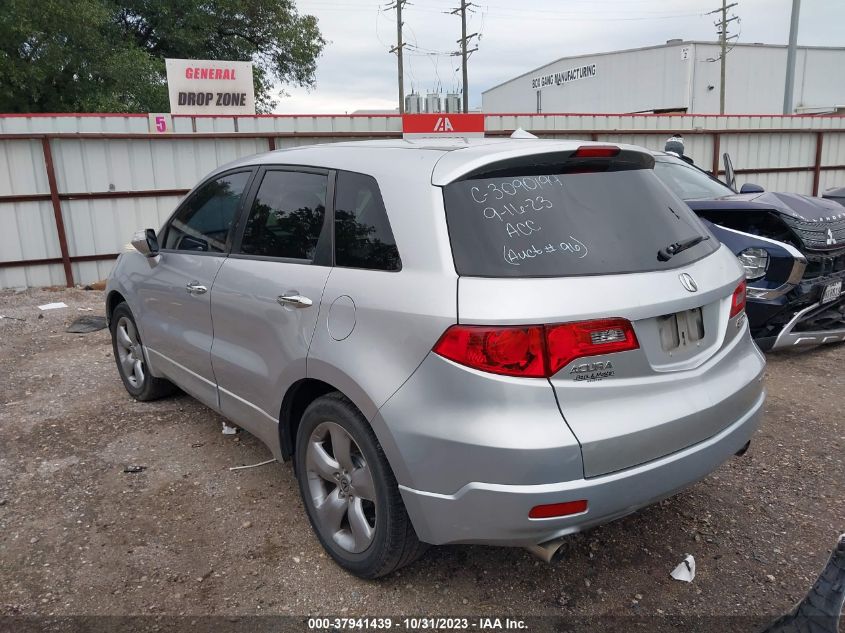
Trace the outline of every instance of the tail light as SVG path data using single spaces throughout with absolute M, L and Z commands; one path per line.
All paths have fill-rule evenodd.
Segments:
M 638 349 L 639 345 L 630 322 L 623 318 L 608 319 L 549 325 L 525 326 L 489 326 L 455 325 L 447 330 L 433 348 L 434 352 L 457 363 L 480 370 L 503 375 L 540 378 L 552 376 L 563 367 L 578 358 L 608 353 Z
M 594 355 L 633 350 L 639 347 L 637 339 L 630 322 L 624 319 L 614 318 L 546 326 L 546 337 L 549 356 L 550 376 L 575 359 Z
M 456 362 L 479 370 L 505 375 L 529 377 L 545 377 L 545 358 L 542 326 L 518 327 L 455 326 L 449 328 L 441 337 L 433 349 L 438 354 Z
M 733 293 L 731 300 L 730 318 L 732 318 L 745 310 L 746 302 L 746 281 L 743 279 Z
M 579 147 L 571 156 L 571 158 L 611 158 L 616 156 L 621 152 L 621 148 L 611 145 L 590 145 Z

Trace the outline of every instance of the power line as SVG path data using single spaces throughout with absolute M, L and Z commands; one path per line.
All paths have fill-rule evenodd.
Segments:
M 478 32 L 467 35 L 467 12 L 474 4 L 465 0 L 461 0 L 461 5 L 450 12 L 454 15 L 460 15 L 461 19 L 461 37 L 457 42 L 460 46 L 460 51 L 453 54 L 460 55 L 462 59 L 462 90 L 463 112 L 468 113 L 468 70 L 467 65 L 469 53 L 479 50 L 477 46 L 469 50 L 469 44 L 472 39 L 478 37 Z
M 404 46 L 402 29 L 403 25 L 402 18 L 402 9 L 408 0 L 395 0 L 394 4 L 386 6 L 388 10 L 396 9 L 397 39 L 397 44 L 391 48 L 389 52 L 397 54 L 398 88 L 399 104 L 399 113 L 403 115 L 405 110 L 404 99 L 403 48 Z
M 527 21 L 538 22 L 557 21 L 570 23 L 589 22 L 619 22 L 640 21 L 671 20 L 701 16 L 700 12 L 633 17 L 610 17 L 605 14 L 595 13 L 581 13 L 566 15 L 559 14 L 555 15 L 534 16 L 521 13 L 509 13 L 491 9 L 488 15 L 489 19 L 516 21 Z
M 737 1 L 727 5 L 727 0 L 722 0 L 722 4 L 721 8 L 709 12 L 705 15 L 717 14 L 721 13 L 721 19 L 714 23 L 717 28 L 717 34 L 719 35 L 720 53 L 718 60 L 720 61 L 720 114 L 725 114 L 725 93 L 726 71 L 726 56 L 731 51 L 727 47 L 730 40 L 735 40 L 739 37 L 736 35 L 729 35 L 728 30 L 729 23 L 740 19 L 734 14 L 729 19 L 727 16 L 727 10 L 737 6 Z
M 609 16 L 606 10 L 599 10 L 595 11 L 583 10 L 567 13 L 555 10 L 534 9 L 529 12 L 519 9 L 515 9 L 498 5 L 486 5 L 488 17 L 492 19 L 543 21 L 589 22 L 661 20 L 669 20 L 700 16 L 700 12 L 685 12 L 679 13 L 663 10 L 653 12 L 645 11 L 634 11 L 630 12 L 614 11 L 613 16 Z M 346 13 L 352 10 L 364 8 L 379 8 L 383 6 L 377 3 L 353 4 L 334 3 L 322 4 L 318 1 L 309 3 L 309 7 L 317 9 L 321 12 L 337 12 Z M 413 10 L 425 13 L 438 14 L 445 12 L 440 8 L 434 6 L 417 7 Z M 393 9 L 391 4 L 387 9 Z
M 460 58 L 460 64 L 451 65 L 453 80 L 457 82 L 457 72 L 461 70 L 462 111 L 467 112 L 469 107 L 468 62 L 473 53 L 479 50 L 477 42 L 481 40 L 486 19 L 529 20 L 578 22 L 652 20 L 670 19 L 706 15 L 701 12 L 674 13 L 670 10 L 641 11 L 633 7 L 628 11 L 621 8 L 608 17 L 606 10 L 592 11 L 586 7 L 582 11 L 571 5 L 568 13 L 542 8 L 527 10 L 479 1 L 483 7 L 468 0 L 459 0 L 460 7 L 448 6 L 457 0 L 427 0 L 422 7 L 406 0 L 388 0 L 388 5 L 365 1 L 352 5 L 349 0 L 306 0 L 303 4 L 319 11 L 346 12 L 366 6 L 376 8 L 376 36 L 379 43 L 397 56 L 397 83 L 399 95 L 399 111 L 403 114 L 405 109 L 404 88 L 406 65 L 412 85 L 417 84 L 419 78 L 415 77 L 412 61 L 414 57 L 426 57 L 431 61 L 438 85 L 442 83 L 437 62 L 440 57 Z M 461 38 L 457 40 L 458 50 L 446 51 L 420 46 L 411 26 L 405 23 L 403 13 L 406 9 L 415 12 L 461 16 Z M 396 10 L 396 41 L 395 46 L 383 41 L 379 29 L 379 20 L 392 10 Z M 470 18 L 467 13 L 473 14 L 481 11 L 481 24 L 477 32 L 467 34 Z M 630 4 L 654 2 L 656 0 L 605 0 L 608 4 L 619 3 Z M 569 0 L 572 4 L 593 2 L 593 0 Z
M 615 4 L 629 6 L 636 0 L 603 0 L 602 8 L 591 11 L 584 9 L 572 7 L 568 10 L 532 8 L 507 6 L 485 3 L 485 7 L 498 12 L 502 11 L 530 16 L 536 14 L 558 15 L 571 17 L 585 14 L 607 15 L 607 4 Z M 377 2 L 335 2 L 331 0 L 313 0 L 304 6 L 304 10 L 318 9 L 325 10 L 336 8 L 343 9 L 377 8 L 381 5 Z M 452 3 L 448 0 L 444 0 L 444 3 L 426 2 L 426 6 L 417 6 L 415 10 L 435 13 L 452 9 Z M 621 9 L 614 9 L 614 13 L 625 13 L 637 15 L 660 14 L 674 14 L 673 10 L 661 9 L 650 10 L 635 9 L 629 10 Z M 585 3 L 595 7 L 595 0 L 580 0 Z M 653 4 L 656 0 L 642 0 Z
M 407 56 L 408 74 L 410 75 L 411 89 L 411 93 L 415 93 L 415 87 L 418 83 L 416 75 L 414 71 L 412 55 L 406 51 L 405 55 Z M 410 47 L 410 44 L 406 43 L 406 48 Z M 415 42 L 416 38 L 412 30 L 412 34 L 414 37 Z

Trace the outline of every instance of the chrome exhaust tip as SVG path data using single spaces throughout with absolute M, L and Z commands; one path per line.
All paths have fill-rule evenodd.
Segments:
M 552 562 L 564 542 L 566 537 L 558 537 L 560 538 L 553 539 L 544 543 L 525 546 L 526 550 L 538 558 L 548 563 Z

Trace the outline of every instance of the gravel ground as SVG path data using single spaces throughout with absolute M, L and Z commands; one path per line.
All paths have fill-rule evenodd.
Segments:
M 270 457 L 266 448 L 250 435 L 222 436 L 217 415 L 184 394 L 152 403 L 136 403 L 125 392 L 116 372 L 107 331 L 78 335 L 63 332 L 70 321 L 83 314 L 103 314 L 102 292 L 77 290 L 0 291 L 0 314 L 26 320 L 0 319 L 0 615 L 250 614 L 423 615 L 777 615 L 801 598 L 825 562 L 838 534 L 845 530 L 845 420 L 842 413 L 845 347 L 837 345 L 803 352 L 769 355 L 766 419 L 746 456 L 729 461 L 705 480 L 673 498 L 618 521 L 570 538 L 555 564 L 540 563 L 523 550 L 474 546 L 433 547 L 421 561 L 384 580 L 368 582 L 349 576 L 327 559 L 308 525 L 289 463 L 233 472 L 228 467 L 261 462 Z M 697 576 L 691 585 L 671 580 L 669 573 L 689 552 L 697 559 Z M 40 313 L 36 305 L 65 300 L 69 308 Z M 126 465 L 146 466 L 142 473 L 124 473 Z

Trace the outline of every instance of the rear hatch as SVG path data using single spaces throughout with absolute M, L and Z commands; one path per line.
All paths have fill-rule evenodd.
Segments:
M 719 392 L 734 390 L 735 385 L 707 385 L 717 374 L 708 370 L 709 361 L 726 350 L 741 328 L 728 326 L 739 318 L 741 269 L 734 256 L 715 239 L 697 217 L 654 176 L 651 156 L 631 149 L 587 147 L 583 149 L 506 159 L 476 168 L 444 186 L 444 200 L 455 265 L 458 273 L 458 323 L 520 329 L 545 339 L 546 370 L 523 374 L 551 381 L 562 414 L 580 444 L 587 478 L 645 463 L 713 436 L 734 421 L 747 404 L 741 396 L 723 404 Z M 719 416 L 711 413 L 720 404 Z

